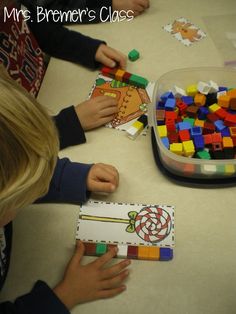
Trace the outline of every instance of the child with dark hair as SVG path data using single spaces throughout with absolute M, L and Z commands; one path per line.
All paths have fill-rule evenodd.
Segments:
M 44 53 L 66 60 L 79 63 L 83 65 L 94 69 L 102 64 L 108 66 L 113 67 L 117 64 L 124 68 L 126 64 L 126 57 L 121 53 L 105 44 L 105 42 L 85 36 L 77 32 L 69 30 L 61 25 L 44 21 L 38 24 L 34 18 L 35 11 L 31 11 L 31 19 L 26 23 L 23 11 L 18 3 L 9 0 L 3 2 L 0 6 L 0 62 L 4 65 L 11 77 L 24 87 L 32 95 L 36 96 L 40 88 L 45 72 Z M 84 132 L 91 129 L 96 128 L 111 121 L 118 111 L 117 102 L 112 97 L 102 96 L 85 101 L 75 106 L 72 106 L 61 111 L 55 118 L 56 123 L 59 130 L 60 147 L 64 148 L 69 145 L 83 144 L 86 140 Z

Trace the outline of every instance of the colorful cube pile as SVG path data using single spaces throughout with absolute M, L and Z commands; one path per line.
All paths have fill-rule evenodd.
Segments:
M 178 155 L 202 159 L 232 159 L 236 158 L 236 88 L 220 87 L 213 81 L 205 82 L 201 81 L 196 84 L 187 86 L 185 90 L 175 85 L 171 91 L 167 91 L 158 98 L 156 106 L 157 131 L 164 145 L 172 152 Z
M 146 88 L 148 84 L 148 80 L 147 79 L 137 75 L 133 74 L 130 73 L 118 68 L 115 68 L 103 67 L 102 70 L 101 69 L 103 75 L 122 82 L 138 87 L 142 88 Z

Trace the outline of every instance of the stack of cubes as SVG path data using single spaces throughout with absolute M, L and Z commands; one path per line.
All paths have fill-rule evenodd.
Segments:
M 147 79 L 137 75 L 133 74 L 130 73 L 118 68 L 115 68 L 103 67 L 102 70 L 101 69 L 103 75 L 122 82 L 138 87 L 142 88 L 146 88 L 148 84 L 148 80 Z
M 137 259 L 141 260 L 164 261 L 170 261 L 173 257 L 173 249 L 168 247 L 148 246 L 143 245 L 135 246 L 136 245 L 118 244 L 97 243 L 91 242 L 84 242 L 85 250 L 85 255 L 92 256 L 100 256 L 106 253 L 110 248 L 116 247 L 118 251 L 116 257 L 121 258 Z

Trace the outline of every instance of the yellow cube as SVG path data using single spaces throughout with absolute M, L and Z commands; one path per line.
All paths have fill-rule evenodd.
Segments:
M 147 246 L 139 246 L 138 249 L 138 259 L 145 260 L 147 260 L 149 256 L 149 247 Z
M 123 77 L 125 73 L 125 71 L 120 69 L 118 69 L 115 74 L 115 80 L 120 81 L 122 81 Z
M 225 174 L 227 175 L 231 175 L 235 173 L 235 166 L 231 164 L 226 164 L 225 167 Z
M 190 141 L 184 141 L 183 144 L 183 152 L 184 156 L 189 157 L 193 156 L 195 152 L 195 148 L 192 140 L 188 140 Z
M 167 137 L 167 129 L 166 125 L 159 125 L 161 126 L 157 126 L 157 131 L 160 137 Z
M 149 250 L 148 259 L 151 260 L 159 260 L 160 258 L 160 248 L 156 246 L 151 246 L 147 248 L 149 248 Z
M 221 108 L 219 105 L 215 103 L 215 104 L 210 105 L 209 108 L 210 112 L 213 113 L 217 111 L 217 110 Z
M 223 148 L 232 148 L 234 146 L 233 143 L 232 138 L 230 137 L 225 137 L 221 138 L 223 139 Z
M 183 144 L 181 143 L 174 143 L 170 144 L 170 151 L 178 155 L 182 155 L 183 153 Z
M 197 85 L 195 84 L 193 85 L 188 86 L 186 90 L 186 94 L 189 96 L 193 96 L 194 97 L 198 92 Z
M 203 120 L 195 119 L 194 124 L 194 126 L 198 126 L 203 128 L 204 126 L 205 121 Z

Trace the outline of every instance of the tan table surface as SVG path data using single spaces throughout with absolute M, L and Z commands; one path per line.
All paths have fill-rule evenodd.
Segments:
M 103 162 L 115 165 L 120 171 L 120 186 L 114 194 L 107 197 L 101 195 L 98 199 L 110 201 L 175 205 L 176 243 L 173 262 L 163 262 L 133 261 L 130 268 L 131 273 L 127 283 L 127 292 L 111 299 L 98 301 L 77 306 L 72 312 L 73 314 L 108 313 L 129 314 L 133 313 L 188 314 L 227 314 L 236 313 L 236 272 L 235 268 L 236 252 L 236 230 L 235 225 L 236 215 L 235 188 L 210 189 L 185 187 L 172 183 L 160 173 L 155 164 L 152 152 L 150 134 L 138 137 L 135 141 L 129 140 L 123 132 L 104 128 L 86 133 L 87 140 L 86 144 L 69 148 L 61 152 L 59 156 L 69 156 L 73 161 L 90 162 Z M 144 14 L 131 22 L 110 23 L 95 25 L 79 25 L 72 28 L 96 38 L 104 39 L 109 45 L 126 53 L 135 48 L 141 52 L 141 58 L 133 63 L 129 62 L 127 68 L 129 72 L 141 75 L 153 81 L 164 73 L 177 68 L 196 66 L 222 66 L 223 59 L 207 30 L 203 17 L 219 15 L 236 14 L 235 0 L 181 1 L 162 0 L 158 1 L 152 0 L 150 9 Z M 63 270 L 73 251 L 76 221 L 79 210 L 78 206 L 65 204 L 55 205 L 31 205 L 20 213 L 14 223 L 15 228 L 12 258 L 8 277 L 0 299 L 12 299 L 21 294 L 26 293 L 37 279 L 42 279 L 52 286 L 56 284 L 61 277 Z M 79 103 L 86 98 L 98 72 L 89 70 L 77 65 L 52 58 L 50 62 L 39 96 L 39 101 L 47 106 L 54 114 L 67 105 Z M 191 47 L 185 47 L 161 28 L 181 16 L 185 17 L 207 33 L 207 37 Z M 94 258 L 84 257 L 85 263 Z

